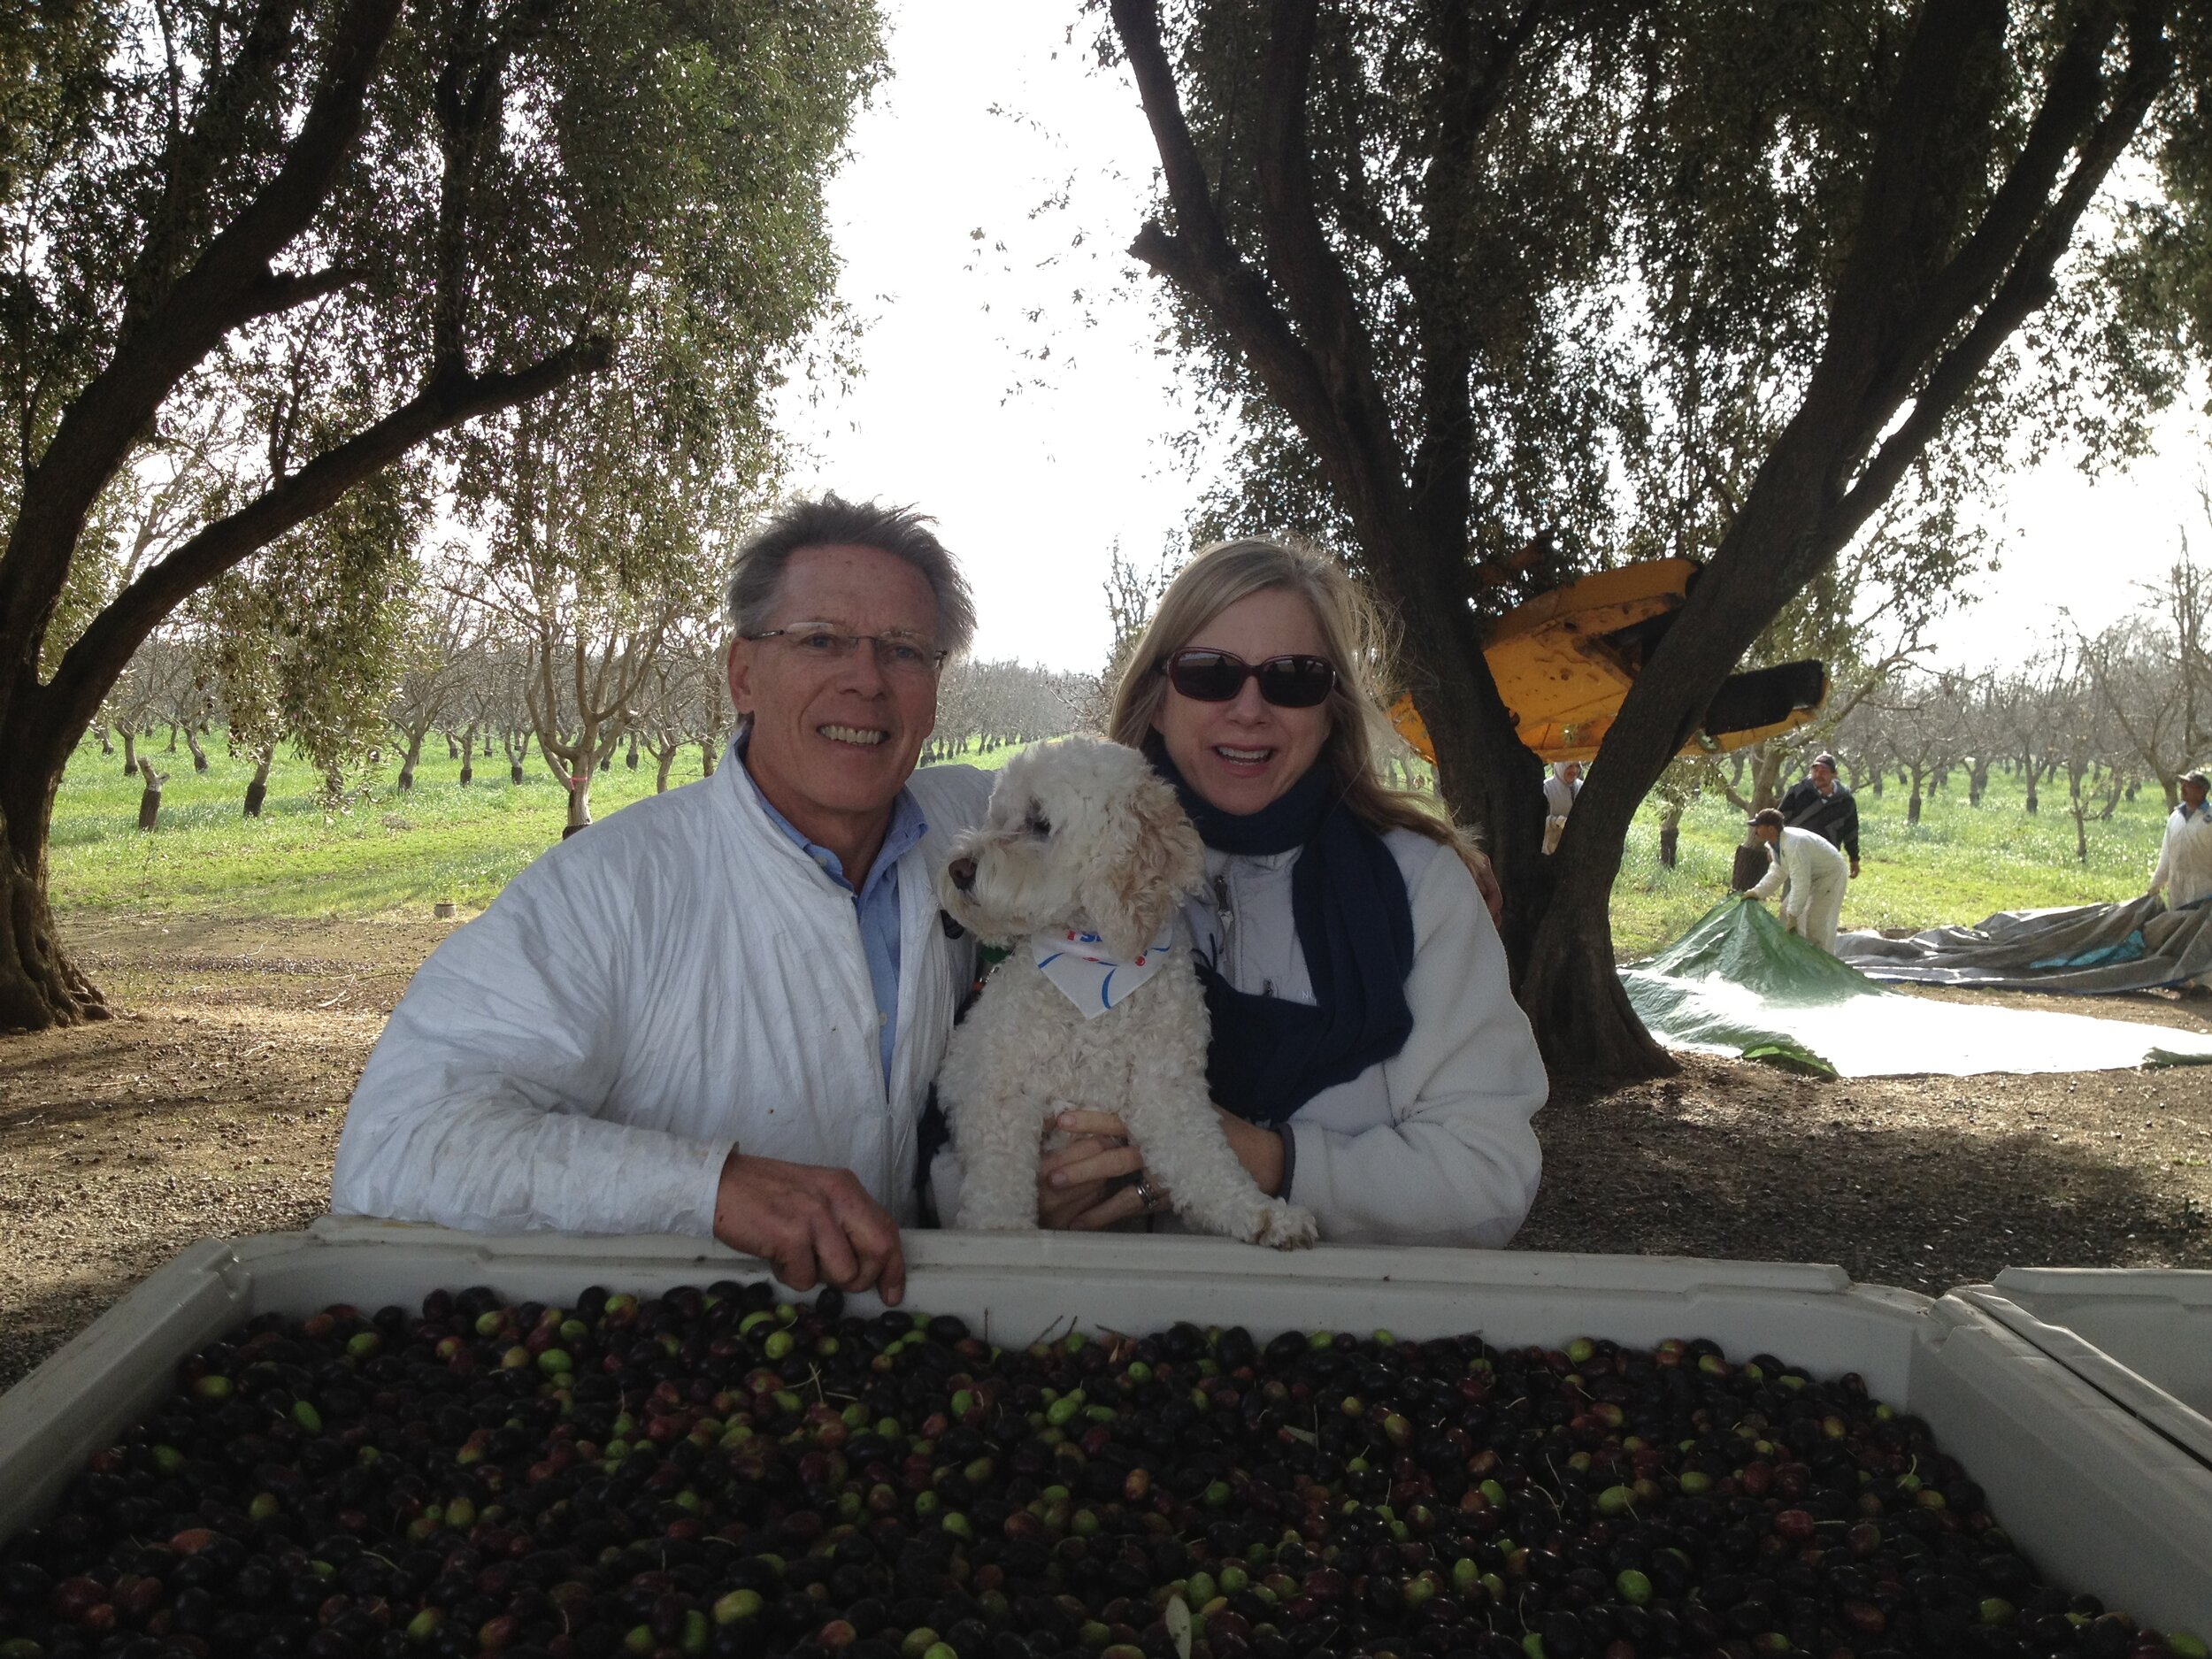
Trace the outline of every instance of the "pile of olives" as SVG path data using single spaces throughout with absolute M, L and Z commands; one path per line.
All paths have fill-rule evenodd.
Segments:
M 1245 1659 L 1361 1653 L 1425 1659 L 2207 1659 L 2203 1644 L 2044 1584 L 1923 1423 L 1873 1401 L 1855 1375 L 1824 1382 L 1765 1354 L 1732 1363 L 1709 1340 L 1498 1349 L 1473 1335 L 1430 1340 L 1177 1326 L 1140 1338 L 1069 1333 L 1001 1350 L 954 1317 L 849 1317 L 834 1291 L 809 1306 L 778 1301 L 771 1285 L 726 1282 L 647 1298 L 588 1288 L 571 1308 L 503 1303 L 488 1289 L 432 1293 L 420 1309 L 262 1316 L 183 1364 L 176 1390 L 144 1425 L 90 1459 L 47 1522 L 0 1545 L 0 1659 L 396 1659 L 400 1655 L 604 1659 L 841 1654 L 843 1659 Z

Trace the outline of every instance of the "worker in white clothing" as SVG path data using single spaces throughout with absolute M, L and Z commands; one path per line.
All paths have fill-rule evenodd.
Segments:
M 1850 862 L 1837 847 L 1816 832 L 1786 826 L 1779 810 L 1768 807 L 1748 820 L 1753 836 L 1774 849 L 1774 866 L 1749 892 L 1749 897 L 1763 900 L 1786 888 L 1781 916 L 1786 928 L 1833 956 L 1842 902 L 1851 878 Z
M 2212 895 L 2212 810 L 2207 806 L 2208 779 L 2204 772 L 2193 771 L 2180 780 L 2181 802 L 2166 821 L 2160 856 L 2147 890 L 2152 897 L 2165 890 L 2170 907 L 2177 910 Z
M 1555 852 L 1563 833 L 1566 821 L 1580 789 L 1582 768 L 1579 761 L 1554 762 L 1543 784 L 1547 804 L 1547 822 L 1541 849 L 1547 855 Z

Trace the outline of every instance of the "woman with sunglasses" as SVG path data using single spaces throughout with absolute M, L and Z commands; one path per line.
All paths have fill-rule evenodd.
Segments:
M 1348 576 L 1323 555 L 1250 539 L 1208 549 L 1173 581 L 1129 663 L 1112 704 L 1108 735 L 1146 752 L 1179 794 L 1207 845 L 1210 891 L 1187 907 L 1212 1020 L 1209 1079 L 1233 1147 L 1260 1186 L 1315 1211 L 1325 1240 L 1499 1247 L 1509 1241 L 1533 1201 L 1541 1160 L 1530 1122 L 1548 1088 L 1531 1029 L 1510 994 L 1506 960 L 1467 845 L 1448 821 L 1381 780 L 1377 759 L 1382 706 L 1370 680 L 1384 642 L 1372 610 Z M 1171 1207 L 1111 1114 L 1071 1110 L 1059 1122 L 1079 1139 L 1045 1161 L 1039 1202 L 1047 1226 L 1107 1227 Z

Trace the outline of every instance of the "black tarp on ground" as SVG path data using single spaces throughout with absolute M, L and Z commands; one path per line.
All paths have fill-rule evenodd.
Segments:
M 1839 958 L 1872 979 L 2081 995 L 2113 994 L 2173 987 L 2212 972 L 2212 899 L 2174 911 L 2157 898 L 2141 897 L 2124 902 L 1996 914 L 1974 926 L 1929 929 L 1901 940 L 1861 932 L 1839 935 L 1836 949 Z

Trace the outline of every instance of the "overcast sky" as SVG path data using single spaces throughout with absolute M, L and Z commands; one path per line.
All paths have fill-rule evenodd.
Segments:
M 1169 358 L 1156 352 L 1154 281 L 1122 253 L 1141 221 L 1156 156 L 1133 88 L 1089 66 L 1087 26 L 1069 40 L 1071 6 L 1016 0 L 887 0 L 895 77 L 856 124 L 852 158 L 830 191 L 846 303 L 863 322 L 860 380 L 842 394 L 796 387 L 782 405 L 783 426 L 810 456 L 793 484 L 914 503 L 933 513 L 975 586 L 980 616 L 978 654 L 1087 671 L 1102 665 L 1109 640 L 1101 587 L 1116 541 L 1144 565 L 1182 533 L 1194 488 L 1165 444 L 1190 423 Z M 2199 549 L 2212 540 L 2195 495 L 2208 435 L 2200 417 L 2185 410 L 2164 421 L 2155 457 L 2093 485 L 2065 454 L 2006 483 L 1998 516 L 2001 570 L 1974 583 L 1978 601 L 1938 633 L 1942 657 L 1978 666 L 2024 655 L 2055 626 L 2062 604 L 2092 632 L 2129 610 L 2171 561 L 2185 526 Z

